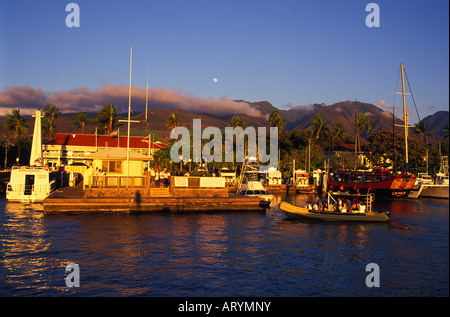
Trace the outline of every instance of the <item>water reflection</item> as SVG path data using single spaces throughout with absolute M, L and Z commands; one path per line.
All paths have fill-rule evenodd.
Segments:
M 375 295 L 364 286 L 365 264 L 373 262 L 378 263 L 383 270 L 384 288 L 377 291 L 376 296 L 409 296 L 419 294 L 424 288 L 429 295 L 448 295 L 448 203 L 432 201 L 390 201 L 379 204 L 379 208 L 390 209 L 394 220 L 413 225 L 418 231 L 391 230 L 387 224 L 302 222 L 287 220 L 277 206 L 282 199 L 301 205 L 313 197 L 301 195 L 287 196 L 275 196 L 275 204 L 266 214 L 245 212 L 180 214 L 43 216 L 41 205 L 26 207 L 20 204 L 10 204 L 0 201 L 0 246 L 0 295 L 28 295 L 139 296 L 289 296 Z M 81 286 L 78 290 L 64 287 L 65 265 L 72 262 L 79 264 L 81 269 Z M 445 272 L 438 276 L 432 272 Z

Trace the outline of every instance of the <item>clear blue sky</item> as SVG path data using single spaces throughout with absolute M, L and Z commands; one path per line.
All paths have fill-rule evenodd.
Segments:
M 92 90 L 101 89 L 104 84 L 128 85 L 130 46 L 133 46 L 133 64 L 132 85 L 142 88 L 146 87 L 148 65 L 150 69 L 149 88 L 178 89 L 199 98 L 227 98 L 254 101 L 266 100 L 280 108 L 321 102 L 328 104 L 348 100 L 356 100 L 375 104 L 381 100 L 393 104 L 400 64 L 404 62 L 421 118 L 440 110 L 449 110 L 449 0 L 422 1 L 418 0 L 391 0 L 375 1 L 353 0 L 304 0 L 176 0 L 126 1 L 120 0 L 32 1 L 28 0 L 12 1 L 0 0 L 0 95 L 8 87 L 27 86 L 54 93 L 84 87 Z M 80 6 L 80 28 L 68 28 L 65 23 L 66 15 L 65 7 L 72 1 Z M 368 28 L 364 22 L 368 13 L 364 10 L 369 2 L 376 2 L 380 8 L 380 28 Z M 401 105 L 401 99 L 398 95 L 395 105 Z

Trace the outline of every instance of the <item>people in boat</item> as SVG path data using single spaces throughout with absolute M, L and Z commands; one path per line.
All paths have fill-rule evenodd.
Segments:
M 342 207 L 343 203 L 341 197 L 338 197 L 338 203 L 337 208 L 338 206 L 338 211 L 340 212 L 342 211 Z
M 318 205 L 315 201 L 313 204 L 313 209 L 314 211 L 318 211 L 319 210 Z
M 344 201 L 342 204 L 342 209 L 340 210 L 342 214 L 343 213 L 347 213 L 347 205 Z
M 359 213 L 365 213 L 366 211 L 366 207 L 363 202 L 361 202 L 357 205 L 359 205 Z

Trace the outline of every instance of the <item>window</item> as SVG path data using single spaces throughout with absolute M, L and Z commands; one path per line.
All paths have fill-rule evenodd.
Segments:
M 121 168 L 122 162 L 120 161 L 103 161 L 102 164 L 102 171 L 107 172 L 116 173 L 120 173 L 122 172 Z

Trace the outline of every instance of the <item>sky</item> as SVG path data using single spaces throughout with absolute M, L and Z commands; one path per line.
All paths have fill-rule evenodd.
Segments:
M 65 10 L 69 0 L 13 1 L 0 0 L 0 116 L 17 107 L 25 114 L 52 102 L 63 112 L 97 111 L 107 103 L 113 103 L 124 112 L 128 110 L 128 90 L 130 67 L 130 47 L 132 47 L 132 111 L 145 110 L 147 75 L 149 90 L 149 107 L 163 106 L 216 114 L 248 113 L 255 116 L 261 115 L 244 104 L 232 100 L 268 101 L 278 108 L 285 109 L 317 103 L 333 104 L 341 101 L 354 100 L 371 103 L 387 109 L 393 105 L 401 110 L 402 100 L 395 92 L 402 89 L 399 81 L 400 63 L 404 64 L 415 102 L 421 119 L 440 110 L 449 110 L 449 0 L 380 0 L 375 2 L 379 8 L 379 27 L 367 27 L 366 22 L 368 0 L 150 0 L 146 1 L 130 0 L 74 0 L 79 8 L 79 27 L 67 27 L 65 18 L 73 12 Z M 412 99 L 408 96 L 412 122 L 418 120 Z

